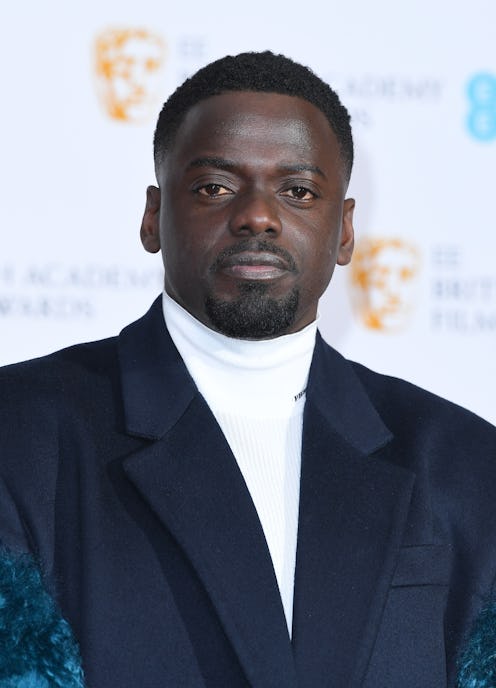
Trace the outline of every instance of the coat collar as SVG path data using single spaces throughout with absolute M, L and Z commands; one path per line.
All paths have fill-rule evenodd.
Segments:
M 256 688 L 283 684 L 286 688 L 360 684 L 375 639 L 406 518 L 414 476 L 402 468 L 376 458 L 379 449 L 391 441 L 392 435 L 383 423 L 351 365 L 318 337 L 309 378 L 304 421 L 292 652 L 270 556 L 255 509 L 234 458 L 213 415 L 197 389 L 164 326 L 160 297 L 144 317 L 124 330 L 118 339 L 127 432 L 155 441 L 125 460 L 125 471 L 168 529 L 173 533 L 200 575 L 250 682 Z
M 197 389 L 164 324 L 161 302 L 161 297 L 157 297 L 149 310 L 141 319 L 131 324 L 121 332 L 118 343 L 126 430 L 130 435 L 155 440 L 162 438 L 174 425 L 197 394 Z
M 170 429 L 198 393 L 196 386 L 189 373 L 164 324 L 160 297 L 158 297 L 146 315 L 123 330 L 119 338 L 119 346 L 126 427 L 128 433 L 135 436 L 152 439 L 160 439 Z M 391 440 L 392 435 L 381 419 L 349 362 L 324 342 L 318 332 L 307 390 L 307 398 L 312 399 L 325 419 L 344 440 L 364 454 L 371 453 Z
M 348 444 L 362 454 L 369 455 L 392 440 L 392 434 L 383 422 L 349 361 L 323 341 L 321 335 L 317 333 L 315 349 L 310 372 L 307 396 L 322 415 L 326 422 Z

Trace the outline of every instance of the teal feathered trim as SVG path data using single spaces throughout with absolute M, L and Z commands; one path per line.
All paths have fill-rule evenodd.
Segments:
M 474 625 L 465 648 L 460 658 L 459 663 L 458 688 L 496 688 L 496 602 L 481 612 Z
M 63 619 L 52 598 L 44 588 L 40 571 L 28 555 L 16 556 L 1 548 L 0 553 L 0 688 L 83 688 L 83 679 L 79 651 L 68 623 Z

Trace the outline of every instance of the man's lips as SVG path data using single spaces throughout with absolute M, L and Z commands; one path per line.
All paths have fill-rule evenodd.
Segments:
M 244 251 L 225 257 L 218 266 L 220 271 L 226 274 L 239 279 L 262 280 L 276 279 L 290 270 L 289 266 L 283 258 L 272 253 L 260 251 Z

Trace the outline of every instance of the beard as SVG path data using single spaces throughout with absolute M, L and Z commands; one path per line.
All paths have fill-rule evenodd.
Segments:
M 210 294 L 205 299 L 205 311 L 214 328 L 223 334 L 232 338 L 257 340 L 272 338 L 285 334 L 295 321 L 299 300 L 299 290 L 295 288 L 279 299 L 272 298 L 267 295 L 268 286 L 260 283 L 248 282 L 239 285 L 239 296 L 236 300 L 223 301 L 214 297 Z

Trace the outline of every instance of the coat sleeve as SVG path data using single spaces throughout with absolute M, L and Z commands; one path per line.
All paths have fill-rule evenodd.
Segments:
M 458 662 L 459 670 L 457 688 L 491 688 L 496 685 L 496 599 L 478 615 Z
M 78 647 L 68 623 L 63 619 L 54 601 L 45 589 L 40 571 L 31 556 L 15 554 L 2 547 L 0 551 L 0 688 L 47 688 L 52 685 L 61 688 L 83 688 L 83 677 Z

